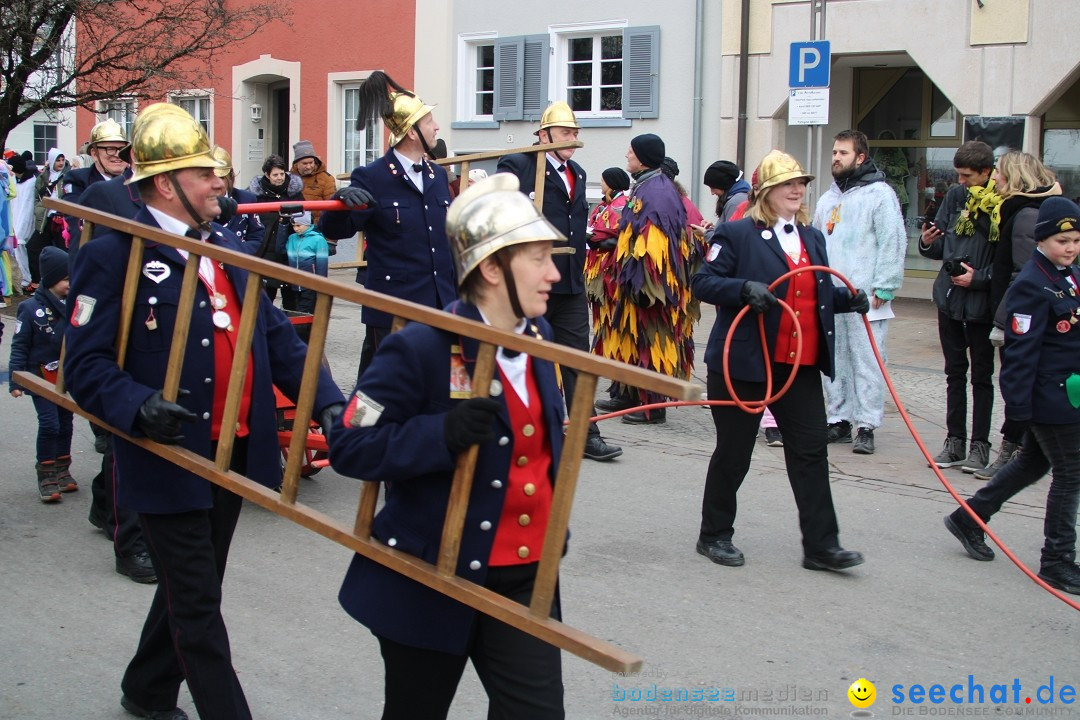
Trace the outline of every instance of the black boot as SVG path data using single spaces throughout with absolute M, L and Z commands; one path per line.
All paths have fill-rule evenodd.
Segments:
M 43 461 L 35 465 L 40 500 L 44 503 L 51 503 L 61 501 L 61 493 L 60 486 L 57 480 L 57 473 L 55 461 Z

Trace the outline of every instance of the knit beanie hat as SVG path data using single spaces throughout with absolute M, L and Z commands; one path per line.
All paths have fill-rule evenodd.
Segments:
M 306 158 L 313 158 L 320 160 L 315 153 L 313 145 L 309 140 L 301 140 L 293 145 L 294 155 L 294 163 Z
M 724 160 L 713 162 L 706 170 L 704 176 L 704 184 L 711 188 L 720 189 L 726 192 L 729 189 L 738 181 L 742 174 L 738 167 L 734 163 Z
M 615 192 L 624 191 L 628 190 L 630 186 L 630 179 L 626 172 L 621 168 L 615 167 L 610 167 L 602 172 L 602 177 L 604 181 L 611 190 Z
M 679 174 L 680 170 L 675 160 L 669 157 L 665 157 L 661 163 L 660 168 L 664 175 L 666 175 L 670 180 L 674 181 Z
M 54 246 L 46 246 L 42 251 L 39 258 L 41 285 L 49 289 L 69 276 L 68 253 Z
M 26 172 L 27 168 L 26 160 L 21 155 L 15 155 L 8 159 L 7 161 L 10 168 L 15 174 L 21 176 Z
M 665 144 L 661 138 L 654 134 L 649 133 L 636 136 L 629 142 L 635 155 L 641 164 L 648 168 L 659 168 L 666 154 Z
M 305 225 L 309 226 L 312 224 L 311 213 L 306 211 L 293 216 L 290 224 L 297 225 Z
M 1039 209 L 1036 224 L 1034 230 L 1035 241 L 1041 241 L 1054 235 L 1072 230 L 1080 230 L 1080 207 L 1073 201 L 1067 198 L 1059 196 L 1053 196 L 1044 200 Z

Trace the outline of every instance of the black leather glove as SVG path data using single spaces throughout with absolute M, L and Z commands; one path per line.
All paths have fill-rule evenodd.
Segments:
M 755 313 L 762 314 L 777 306 L 778 302 L 777 298 L 771 292 L 766 284 L 760 282 L 747 280 L 744 284 L 741 294 L 742 301 L 751 308 Z
M 866 314 L 870 308 L 870 301 L 866 293 L 860 289 L 852 296 L 849 302 L 849 306 L 853 312 L 860 314 Z
M 615 238 L 606 238 L 597 245 L 597 249 L 602 252 L 606 252 L 611 251 L 616 249 L 618 240 Z
M 345 403 L 335 403 L 325 408 L 324 408 L 319 417 L 319 421 L 323 435 L 328 439 L 330 434 L 331 429 L 340 417 L 345 407 Z
M 362 188 L 354 186 L 349 186 L 336 191 L 331 199 L 339 200 L 343 202 L 351 209 L 360 209 L 373 203 L 374 199 L 370 193 Z
M 183 423 L 197 420 L 198 416 L 181 405 L 165 400 L 161 391 L 157 391 L 145 401 L 139 410 L 135 420 L 137 428 L 143 432 L 150 439 L 163 444 L 178 444 L 185 438 L 181 433 Z M 178 399 L 190 393 L 182 388 L 178 393 Z
M 219 214 L 216 219 L 217 222 L 224 225 L 236 216 L 238 208 L 238 202 L 232 197 L 226 195 L 217 197 L 220 210 Z
M 454 455 L 458 454 L 472 445 L 487 442 L 494 438 L 492 424 L 502 405 L 498 402 L 489 398 L 477 398 L 463 400 L 447 413 L 444 425 L 444 434 L 447 446 Z

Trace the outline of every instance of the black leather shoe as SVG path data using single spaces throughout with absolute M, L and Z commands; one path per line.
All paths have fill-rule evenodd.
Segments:
M 97 507 L 92 504 L 88 516 L 88 522 L 95 528 L 103 532 L 107 531 L 105 525 L 106 521 L 103 513 L 99 512 Z
M 629 424 L 661 424 L 666 422 L 666 408 L 660 408 L 647 411 L 642 410 L 637 412 L 627 414 L 622 416 L 622 422 Z
M 1041 569 L 1037 576 L 1052 587 L 1063 591 L 1067 593 L 1080 595 L 1080 568 L 1075 563 L 1063 562 Z
M 807 569 L 818 570 L 830 570 L 837 571 L 847 569 L 862 564 L 865 560 L 864 556 L 858 552 L 837 547 L 804 556 L 803 567 Z
M 126 696 L 122 696 L 120 703 L 123 708 L 130 714 L 142 718 L 149 718 L 152 720 L 188 720 L 188 715 L 182 710 L 177 707 L 167 710 L 147 710 L 139 706 L 133 701 Z
M 729 541 L 725 540 L 718 540 L 707 542 L 698 540 L 696 547 L 698 553 L 705 556 L 715 563 L 733 567 L 743 566 L 745 562 L 744 554 Z
M 615 412 L 635 407 L 640 403 L 632 399 L 621 396 L 599 400 L 594 403 L 595 408 L 606 413 Z
M 986 544 L 984 532 L 978 527 L 972 528 L 959 517 L 957 513 L 962 513 L 963 509 L 959 509 L 944 518 L 945 527 L 958 539 L 970 557 L 982 561 L 990 561 L 994 559 L 996 553 Z
M 148 553 L 144 552 L 136 552 L 129 556 L 117 556 L 115 560 L 116 572 L 129 578 L 135 582 L 146 584 L 157 582 L 157 577 Z
M 584 449 L 584 457 L 598 461 L 609 461 L 622 455 L 623 451 L 620 447 L 609 444 L 599 435 L 591 435 L 587 439 Z

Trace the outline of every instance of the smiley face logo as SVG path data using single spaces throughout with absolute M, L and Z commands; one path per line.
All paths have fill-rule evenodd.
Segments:
M 864 678 L 860 678 L 849 687 L 848 694 L 849 699 L 853 706 L 860 708 L 867 708 L 873 704 L 876 698 L 876 689 L 874 685 Z

